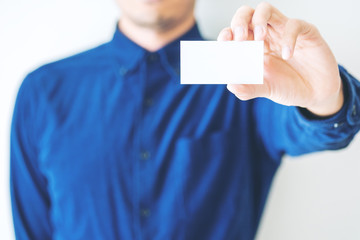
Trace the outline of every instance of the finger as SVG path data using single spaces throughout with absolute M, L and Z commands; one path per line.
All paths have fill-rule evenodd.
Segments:
M 255 10 L 254 15 L 252 19 L 252 23 L 254 27 L 254 39 L 258 41 L 259 40 L 264 40 L 267 30 L 267 25 L 272 15 L 272 7 L 270 4 L 263 2 L 258 5 Z
M 287 60 L 289 59 L 293 56 L 295 47 L 296 46 L 296 42 L 299 36 L 307 33 L 314 27 L 310 24 L 305 22 L 305 21 L 294 19 L 289 19 L 286 24 L 284 33 L 283 34 L 282 55 L 282 59 Z
M 232 33 L 233 31 L 234 40 L 239 41 L 243 41 L 248 39 L 249 33 L 249 25 L 251 22 L 252 17 L 254 12 L 254 9 L 248 6 L 241 6 L 236 12 L 233 18 L 232 17 L 231 25 Z
M 248 100 L 259 97 L 268 97 L 269 95 L 269 90 L 265 84 L 227 84 L 227 89 L 235 95 L 235 96 L 241 100 Z
M 229 41 L 233 40 L 233 35 L 231 29 L 232 28 L 226 27 L 228 28 L 224 28 L 219 34 L 217 40 L 220 41 Z
M 254 30 L 254 39 L 257 40 L 264 40 L 267 34 L 268 30 L 268 24 L 278 28 L 285 25 L 287 18 L 282 14 L 274 7 L 270 4 L 266 2 L 261 2 L 263 3 L 258 4 L 256 8 L 252 19 L 252 23 Z

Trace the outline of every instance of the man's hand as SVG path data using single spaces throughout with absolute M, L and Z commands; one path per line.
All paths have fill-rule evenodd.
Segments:
M 295 19 L 291 19 L 285 16 L 277 9 L 267 3 L 261 3 L 255 9 L 245 6 L 238 9 L 231 22 L 231 27 L 223 29 L 218 36 L 218 41 L 225 41 L 264 40 L 265 49 L 264 62 L 264 85 L 228 85 L 228 89 L 237 96 L 240 100 L 246 100 L 258 97 L 264 97 L 280 104 L 298 106 L 306 108 L 313 113 L 320 116 L 328 116 L 334 114 L 340 110 L 344 101 L 341 78 L 340 77 L 337 63 L 335 58 L 329 47 L 318 31 L 315 26 L 304 21 Z

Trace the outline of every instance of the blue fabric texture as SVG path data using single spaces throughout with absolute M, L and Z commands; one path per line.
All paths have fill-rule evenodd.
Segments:
M 14 111 L 11 134 L 11 192 L 14 224 L 17 239 L 54 239 L 58 240 L 93 239 L 136 239 L 147 240 L 174 239 L 189 240 L 212 239 L 253 239 L 255 235 L 273 177 L 284 154 L 297 155 L 323 150 L 339 149 L 348 145 L 360 127 L 360 84 L 343 67 L 339 67 L 346 92 L 346 102 L 340 112 L 326 119 L 315 119 L 307 117 L 300 108 L 283 106 L 266 99 L 241 101 L 228 92 L 225 85 L 180 85 L 180 40 L 203 40 L 196 25 L 190 31 L 175 41 L 156 52 L 149 52 L 132 42 L 117 29 L 111 41 L 93 49 L 41 67 L 28 75 L 20 87 Z

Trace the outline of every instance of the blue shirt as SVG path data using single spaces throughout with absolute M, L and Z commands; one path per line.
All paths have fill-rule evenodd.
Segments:
M 346 93 L 346 102 L 340 112 L 326 119 L 316 119 L 303 109 L 278 105 L 266 99 L 240 101 L 222 85 L 179 85 L 179 40 L 202 40 L 196 25 L 191 30 L 159 51 L 151 53 L 132 42 L 117 29 L 112 41 L 96 48 L 60 61 L 43 66 L 27 76 L 19 91 L 14 112 L 11 136 L 11 191 L 15 231 L 18 239 L 107 239 L 147 239 L 151 240 L 170 239 L 198 240 L 203 239 L 253 239 L 255 235 L 272 180 L 284 154 L 297 155 L 327 149 L 337 149 L 347 146 L 360 127 L 360 84 L 340 66 L 340 70 Z

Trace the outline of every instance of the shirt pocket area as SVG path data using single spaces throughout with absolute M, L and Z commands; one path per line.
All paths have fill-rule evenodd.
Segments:
M 195 226 L 199 226 L 199 221 L 205 221 L 208 227 L 221 221 L 226 225 L 226 222 L 233 226 L 233 222 L 243 218 L 250 213 L 246 211 L 248 204 L 247 200 L 250 193 L 249 184 L 247 184 L 248 174 L 245 170 L 246 159 L 241 156 L 246 156 L 248 149 L 246 139 L 242 140 L 240 136 L 241 132 L 235 128 L 227 131 L 218 131 L 196 138 L 182 138 L 177 141 L 175 148 L 175 160 L 179 167 L 179 180 L 182 191 L 182 206 L 186 217 L 191 219 Z

